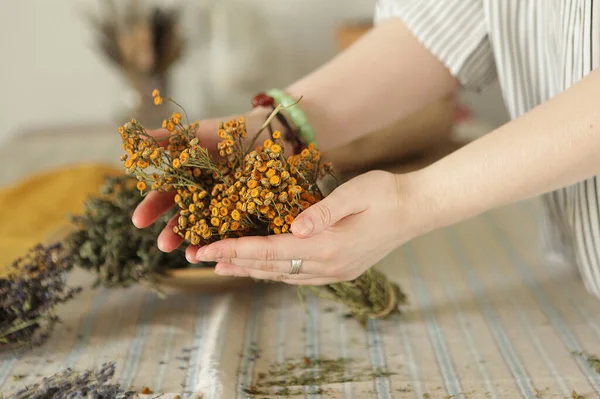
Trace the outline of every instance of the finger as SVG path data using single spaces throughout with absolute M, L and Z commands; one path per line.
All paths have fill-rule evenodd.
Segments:
M 157 240 L 157 244 L 160 250 L 164 252 L 171 252 L 179 247 L 184 240 L 184 238 L 178 235 L 173 232 L 173 229 L 178 223 L 179 212 L 171 218 L 167 225 L 162 231 L 159 236 Z
M 145 228 L 152 224 L 163 214 L 169 210 L 175 205 L 174 202 L 175 192 L 167 192 L 169 193 L 153 191 L 152 190 L 136 208 L 132 216 L 132 221 L 135 226 L 139 228 Z
M 170 135 L 169 131 L 165 129 L 158 129 L 154 130 L 147 130 L 146 133 L 150 136 L 154 138 L 163 148 L 167 148 L 169 143 L 168 139 Z
M 224 261 L 230 263 L 235 260 L 239 260 L 243 259 L 257 261 L 267 270 L 276 272 L 287 273 L 289 270 L 291 259 L 301 259 L 308 262 L 320 248 L 318 243 L 299 239 L 291 234 L 282 234 L 277 236 L 257 237 L 246 237 L 222 240 L 200 248 L 197 254 L 198 259 L 204 261 Z M 319 274 L 317 269 L 315 269 L 315 263 L 307 263 L 303 271 L 310 274 Z
M 303 238 L 311 237 L 319 233 L 346 217 L 361 211 L 358 207 L 356 199 L 361 197 L 355 192 L 354 185 L 349 185 L 345 183 L 319 202 L 309 207 L 298 215 L 291 226 L 291 230 L 294 235 Z
M 196 257 L 197 249 L 198 251 L 199 247 L 200 246 L 190 245 L 186 248 L 185 255 L 186 259 L 189 263 L 196 264 L 200 262 Z
M 316 280 L 317 276 L 301 273 L 292 275 L 288 273 L 269 272 L 241 267 L 224 262 L 220 262 L 216 264 L 215 273 L 223 276 L 248 277 L 263 280 L 279 281 L 288 280 L 293 281 L 310 279 L 311 280 Z
M 250 269 L 268 273 L 289 274 L 292 268 L 291 260 L 267 262 L 249 259 L 219 259 L 218 262 L 225 263 L 244 269 Z M 303 262 L 298 273 L 314 278 L 323 276 L 323 274 L 312 274 L 306 271 L 308 270 L 314 271 L 317 270 L 323 270 L 323 268 L 316 265 L 310 265 L 310 262 Z

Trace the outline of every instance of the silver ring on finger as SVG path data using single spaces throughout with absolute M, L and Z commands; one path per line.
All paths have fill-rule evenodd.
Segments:
M 292 275 L 301 273 L 300 272 L 300 269 L 302 265 L 302 260 L 298 259 L 295 259 L 291 261 L 291 266 L 290 273 L 288 273 Z

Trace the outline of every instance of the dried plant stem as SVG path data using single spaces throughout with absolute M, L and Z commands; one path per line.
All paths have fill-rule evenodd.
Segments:
M 261 127 L 256 133 L 249 145 L 246 153 L 252 150 L 254 146 L 260 135 L 266 129 L 281 110 L 284 109 L 289 108 L 296 105 L 301 101 L 303 97 L 300 97 L 296 102 L 290 105 L 286 106 L 280 105 L 282 104 L 277 105 L 266 120 Z
M 167 100 L 171 102 L 181 109 L 184 114 L 186 118 L 186 123 L 189 127 L 190 123 L 190 120 L 186 111 L 181 105 L 171 98 L 167 98 L 169 99 Z
M 0 331 L 0 343 L 4 344 L 8 343 L 7 337 L 10 335 L 36 325 L 43 321 L 45 319 L 42 317 L 37 317 L 39 318 L 32 319 L 16 325 L 9 329 L 5 331 Z

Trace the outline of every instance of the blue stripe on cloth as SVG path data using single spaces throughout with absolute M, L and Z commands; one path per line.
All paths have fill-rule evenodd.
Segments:
M 310 303 L 309 306 L 309 312 L 307 316 L 306 344 L 305 349 L 305 355 L 311 359 L 317 359 L 319 356 L 319 330 L 320 302 L 316 295 L 310 295 L 309 298 Z M 321 397 L 321 395 L 315 393 L 317 387 L 313 385 L 309 385 L 308 390 L 304 386 L 304 397 L 314 398 L 317 397 Z M 311 373 L 313 377 L 316 377 L 316 371 L 311 367 Z
M 177 318 L 180 316 L 174 311 L 170 320 L 169 326 L 165 335 L 163 355 L 156 374 L 154 386 L 156 387 L 155 391 L 159 392 L 163 390 L 163 384 L 165 372 L 168 367 L 168 362 L 172 359 L 175 345 L 175 333 L 178 328 Z M 175 308 L 180 309 L 183 305 L 183 300 L 181 296 L 174 303 Z
M 382 349 L 377 322 L 376 320 L 370 319 L 368 322 L 367 334 L 368 346 L 372 365 L 375 372 L 382 370 L 388 372 L 387 364 L 385 356 Z M 378 398 L 383 398 L 385 399 L 393 397 L 391 381 L 389 377 L 379 376 L 373 380 L 376 396 Z
M 236 397 L 249 398 L 249 396 L 243 391 L 249 386 L 253 376 L 253 366 L 256 360 L 256 333 L 259 315 L 261 313 L 264 300 L 265 291 L 268 287 L 262 283 L 253 288 L 251 304 L 251 310 L 248 316 L 249 326 L 245 329 L 245 333 L 243 351 L 243 355 L 240 361 L 242 366 L 239 372 L 237 384 Z
M 530 321 L 532 319 L 523 311 L 523 307 L 515 301 L 513 297 L 509 295 L 507 299 L 515 311 L 520 321 L 520 325 L 524 327 L 538 353 L 548 367 L 561 391 L 562 395 L 569 397 L 573 390 L 572 388 L 558 371 L 555 364 L 551 359 L 546 349 L 541 344 L 535 333 L 532 329 Z M 497 267 L 492 267 L 488 270 L 498 279 L 502 279 L 503 275 L 500 272 L 501 268 Z
M 550 370 L 554 379 L 561 391 L 562 395 L 567 397 L 572 393 L 573 389 L 568 385 L 562 375 L 558 371 L 554 362 L 550 358 L 548 353 L 540 343 L 536 336 L 536 333 L 532 330 L 530 320 L 520 306 L 510 297 L 509 301 L 518 315 L 521 326 L 524 326 L 533 344 L 544 363 Z M 500 279 L 501 275 L 496 274 Z
M 473 363 L 477 366 L 478 372 L 485 385 L 487 393 L 489 393 L 490 399 L 499 397 L 499 394 L 495 384 L 493 383 L 494 379 L 493 376 L 486 363 L 483 356 L 475 343 L 475 340 L 469 328 L 462 309 L 459 302 L 456 297 L 456 290 L 454 289 L 452 284 L 444 284 L 445 292 L 447 297 L 454 307 L 455 316 L 458 321 L 460 328 L 460 330 L 466 342 L 473 359 Z M 438 251 L 431 251 L 434 257 L 432 260 L 433 264 L 442 264 L 443 260 L 437 258 Z M 443 279 L 447 279 L 447 267 L 440 267 L 439 270 L 440 277 Z
M 159 392 L 163 390 L 163 385 L 165 372 L 168 366 L 167 363 L 173 356 L 174 348 L 175 347 L 174 342 L 175 332 L 177 329 L 177 325 L 174 320 L 171 320 L 170 325 L 167 330 L 165 336 L 165 343 L 163 355 L 156 374 L 154 385 L 156 387 L 156 391 Z
M 199 371 L 200 360 L 203 355 L 203 350 L 205 342 L 206 322 L 206 316 L 207 310 L 210 305 L 210 297 L 199 296 L 198 311 L 196 318 L 196 322 L 194 336 L 192 344 L 193 351 L 194 354 L 191 360 L 189 369 L 187 371 L 184 391 L 188 398 L 196 398 L 194 391 L 197 381 L 196 381 Z
M 446 229 L 446 236 L 459 262 L 469 281 L 469 286 L 474 293 L 476 299 L 484 313 L 484 317 L 503 357 L 512 374 L 519 389 L 524 398 L 534 398 L 534 389 L 531 379 L 522 363 L 511 344 L 503 327 L 499 317 L 490 303 L 483 287 L 473 270 L 473 266 L 468 257 L 465 253 L 454 233 L 451 229 Z
M 3 361 L 1 366 L 0 367 L 0 387 L 4 387 L 3 386 L 7 379 L 10 372 L 16 361 L 16 357 L 13 357 L 9 359 L 4 361 Z
M 223 305 L 217 307 L 218 311 L 224 313 L 221 323 L 217 320 L 211 318 L 210 323 L 221 324 L 216 330 L 217 336 L 215 347 L 212 358 L 216 364 L 220 364 L 220 359 L 222 359 L 222 355 L 226 342 L 227 336 L 228 335 L 222 332 L 228 331 L 230 318 L 228 312 L 221 310 L 222 309 L 230 309 L 230 302 L 233 298 L 233 294 L 231 293 L 226 295 L 225 299 L 222 301 Z M 220 399 L 220 390 L 212 389 L 211 390 L 207 399 Z M 202 363 L 206 367 L 206 363 Z M 209 367 L 213 366 L 211 363 Z
M 413 392 L 415 398 L 423 398 L 425 391 L 421 381 L 419 371 L 413 351 L 413 346 L 410 340 L 410 334 L 408 328 L 408 322 L 401 318 L 398 322 L 399 334 L 403 347 L 405 358 L 405 362 L 410 373 L 410 387 Z
M 340 358 L 348 359 L 349 355 L 348 348 L 348 338 L 346 320 L 340 313 L 339 322 L 339 332 L 340 336 L 339 343 L 339 348 Z M 343 383 L 344 394 L 344 398 L 349 399 L 354 397 L 352 386 L 350 379 Z M 352 375 L 351 370 L 351 366 L 349 363 L 344 370 L 344 377 L 348 378 Z
M 445 341 L 444 334 L 438 324 L 434 313 L 431 307 L 432 303 L 428 291 L 427 287 L 423 282 L 419 272 L 420 265 L 414 253 L 413 244 L 409 242 L 405 246 L 405 253 L 413 275 L 414 292 L 426 320 L 426 326 L 431 343 L 434 348 L 434 352 L 443 378 L 447 393 L 452 396 L 459 395 L 463 390 Z
M 136 334 L 131 344 L 122 373 L 122 385 L 127 388 L 131 386 L 137 371 L 140 359 L 146 339 L 148 325 L 153 318 L 157 300 L 157 295 L 154 293 L 148 293 L 146 296 L 146 300 L 141 311 L 141 314 L 137 329 Z
M 287 319 L 287 315 L 290 313 L 288 309 L 288 302 L 287 297 L 284 290 L 281 289 L 277 292 L 280 297 L 280 308 L 278 313 L 277 330 L 276 351 L 277 363 L 281 365 L 285 362 L 285 349 L 287 340 L 286 333 Z
M 575 307 L 580 315 L 585 321 L 589 328 L 593 331 L 596 336 L 600 339 L 600 325 L 594 321 L 597 317 L 597 314 L 590 312 L 590 310 L 573 300 L 571 300 L 571 304 Z
M 105 288 L 100 288 L 100 291 L 97 293 L 93 303 L 82 324 L 80 333 L 76 335 L 80 337 L 63 363 L 63 368 L 72 367 L 80 356 L 82 350 L 87 344 L 94 327 L 97 315 L 99 311 L 102 307 L 107 296 L 109 289 Z
M 544 290 L 539 285 L 536 280 L 532 275 L 526 260 L 516 250 L 515 246 L 502 229 L 500 229 L 492 217 L 485 214 L 486 219 L 491 230 L 505 249 L 509 258 L 521 274 L 530 290 L 534 295 L 541 308 L 551 322 L 554 328 L 569 351 L 582 352 L 582 348 L 578 341 L 568 327 Z M 600 390 L 598 389 L 600 382 L 600 377 L 587 363 L 585 359 L 579 357 L 574 360 L 599 398 L 600 396 Z
M 578 301 L 576 300 L 570 295 L 565 296 L 569 301 L 571 305 L 575 308 L 591 330 L 594 331 L 595 335 L 600 339 L 600 325 L 595 322 L 597 315 L 588 309 L 585 301 L 583 305 Z M 528 217 L 531 217 L 534 224 L 538 222 L 536 215 L 539 211 L 530 200 L 522 203 L 522 210 L 526 213 Z

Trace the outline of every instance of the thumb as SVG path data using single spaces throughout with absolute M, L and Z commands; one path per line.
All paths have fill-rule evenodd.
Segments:
M 338 222 L 345 217 L 355 213 L 355 203 L 352 198 L 341 186 L 336 190 L 319 202 L 311 206 L 302 212 L 293 222 L 291 226 L 291 230 L 294 235 L 305 238 L 312 236 L 319 233 Z

